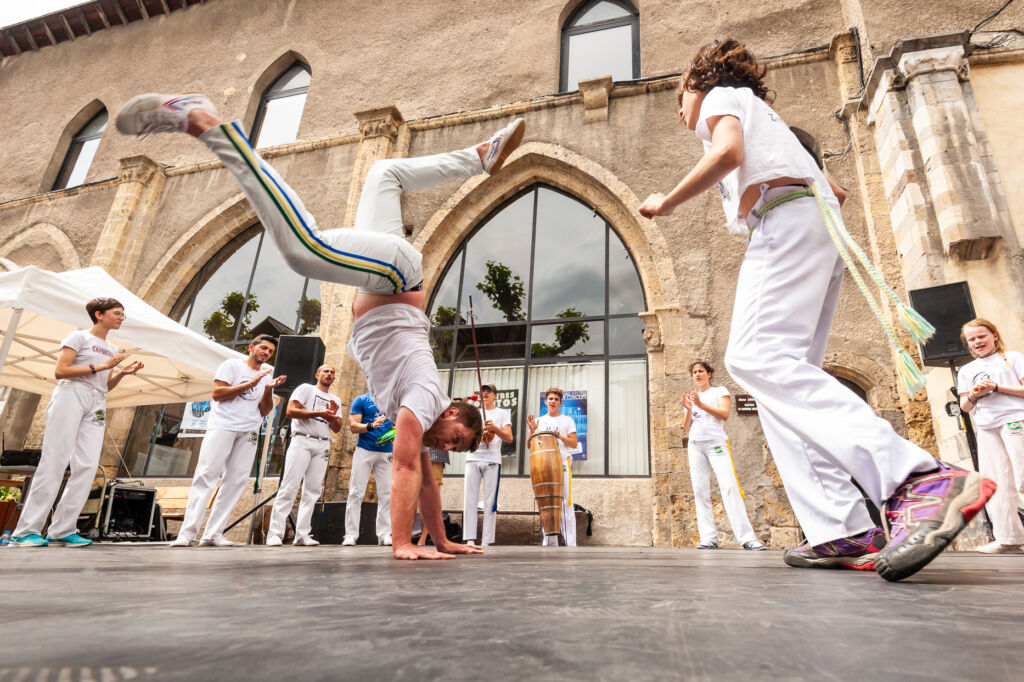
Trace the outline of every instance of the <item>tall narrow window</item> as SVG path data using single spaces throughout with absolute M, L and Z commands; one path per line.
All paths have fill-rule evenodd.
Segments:
M 611 75 L 614 80 L 630 80 L 640 77 L 639 16 L 635 8 L 624 0 L 592 0 L 584 3 L 571 14 L 562 29 L 560 92 L 577 90 L 579 80 L 606 75 Z
M 108 112 L 104 109 L 94 116 L 73 138 L 65 159 L 53 188 L 55 190 L 65 189 L 81 185 L 84 181 L 90 167 L 108 120 Z
M 296 140 L 311 77 L 308 67 L 300 63 L 295 63 L 270 85 L 263 94 L 255 120 L 251 137 L 255 146 L 259 148 L 285 144 Z

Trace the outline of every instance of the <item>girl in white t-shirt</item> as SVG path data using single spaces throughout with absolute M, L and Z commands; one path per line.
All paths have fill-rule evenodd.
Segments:
M 988 553 L 1020 552 L 1024 547 L 1024 527 L 1017 513 L 1018 493 L 1024 489 L 1024 371 L 1024 353 L 1005 350 L 1003 340 L 994 324 L 978 317 L 962 326 L 961 338 L 975 359 L 958 370 L 957 381 L 961 409 L 972 414 L 977 430 L 978 461 L 981 473 L 994 479 L 999 487 L 985 506 L 993 528 L 994 542 L 979 547 L 977 551 Z
M 874 569 L 887 580 L 898 580 L 920 570 L 952 542 L 993 492 L 995 484 L 976 473 L 947 468 L 921 448 L 903 439 L 865 403 L 821 369 L 845 267 L 823 215 L 838 215 L 845 193 L 822 172 L 772 106 L 765 80 L 767 70 L 742 43 L 727 38 L 701 48 L 682 77 L 677 97 L 679 119 L 704 142 L 705 155 L 668 194 L 652 193 L 638 209 L 643 217 L 670 216 L 678 206 L 718 186 L 729 229 L 748 236 L 749 244 L 740 269 L 725 364 L 731 376 L 755 398 L 764 433 L 807 542 L 784 553 L 785 562 L 798 567 Z M 885 531 L 874 526 L 854 479 L 884 511 Z M 910 504 L 909 500 L 927 500 L 927 504 Z
M 111 371 L 128 357 L 106 339 L 109 332 L 120 328 L 125 318 L 123 305 L 113 298 L 97 298 L 86 303 L 86 310 L 94 324 L 90 329 L 73 331 L 62 342 L 54 374 L 58 381 L 46 410 L 46 422 L 40 462 L 33 477 L 31 489 L 11 541 L 11 546 L 45 546 L 50 543 L 74 547 L 91 545 L 92 541 L 78 535 L 76 525 L 79 514 L 88 497 L 100 457 L 106 417 L 105 408 L 107 392 L 115 387 L 125 375 L 134 374 L 144 367 L 141 361 L 132 362 L 118 372 Z M 42 530 L 69 464 L 71 473 L 57 507 L 53 513 L 46 539 L 42 535 Z
M 690 373 L 696 390 L 683 396 L 682 401 L 686 413 L 683 428 L 688 434 L 688 455 L 700 540 L 697 549 L 718 549 L 719 537 L 715 525 L 711 502 L 710 469 L 714 470 L 722 496 L 725 510 L 737 541 L 747 550 L 766 550 L 765 546 L 756 538 L 748 517 L 744 502 L 744 494 L 739 484 L 724 426 L 731 409 L 731 398 L 727 388 L 710 386 L 714 370 L 707 361 L 697 361 L 690 365 Z

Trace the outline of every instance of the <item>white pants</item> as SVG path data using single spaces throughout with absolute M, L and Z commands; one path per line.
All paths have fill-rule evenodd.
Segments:
M 1024 545 L 1024 530 L 1017 512 L 1019 493 L 1024 490 L 1024 422 L 1016 422 L 994 429 L 977 429 L 977 440 L 980 472 L 996 481 L 998 488 L 985 507 L 992 525 L 995 540 L 1006 545 Z
M 471 177 L 482 172 L 480 157 L 473 148 L 426 157 L 382 160 L 373 165 L 367 175 L 357 211 L 354 229 L 336 229 L 321 231 L 297 195 L 284 181 L 252 148 L 237 121 L 209 129 L 199 137 L 221 160 L 236 179 L 267 232 L 293 271 L 311 278 L 357 286 L 370 293 L 391 294 L 412 290 L 422 285 L 422 255 L 405 239 L 400 200 L 401 191 L 427 187 L 457 178 Z
M 482 545 L 494 544 L 497 512 L 497 499 L 500 482 L 501 464 L 478 461 L 470 461 L 465 463 L 464 482 L 464 519 L 463 539 L 468 540 L 480 539 Z M 481 480 L 483 481 L 484 507 L 482 539 L 477 537 L 477 514 Z
M 49 536 L 58 539 L 77 532 L 77 520 L 90 492 L 100 458 L 105 427 L 105 406 L 106 394 L 81 382 L 61 381 L 54 390 L 46 411 L 46 422 L 40 463 L 32 479 L 32 484 L 18 523 L 13 535 L 17 537 L 33 534 L 41 534 L 67 468 L 70 463 L 71 473 L 52 518 L 48 531 Z
M 211 429 L 204 436 L 179 535 L 195 541 L 207 504 L 218 479 L 223 479 L 215 500 L 202 539 L 210 539 L 221 534 L 229 521 L 231 513 L 241 495 L 250 476 L 257 447 L 257 432 L 241 432 Z
M 274 503 L 267 537 L 272 536 L 282 538 L 284 534 L 286 517 L 292 508 L 296 494 L 301 482 L 302 492 L 296 522 L 296 539 L 309 537 L 311 530 L 311 518 L 315 504 L 322 491 L 324 477 L 327 470 L 330 450 L 330 441 L 317 439 L 298 434 L 294 434 L 286 453 L 283 475 Z
M 565 542 L 565 546 L 576 546 L 576 520 L 574 508 L 571 496 L 571 459 L 563 459 L 563 500 L 561 512 L 561 520 L 562 536 Z M 558 546 L 558 535 L 544 535 L 541 546 Z
M 371 470 L 374 475 L 377 490 L 378 506 L 376 521 L 376 534 L 380 540 L 391 533 L 390 502 L 391 473 L 393 457 L 391 452 L 376 452 L 356 447 L 353 456 L 346 510 L 345 531 L 345 539 L 357 540 L 359 536 L 362 503 Z
M 734 534 L 741 544 L 757 540 L 750 523 L 737 477 L 728 441 L 690 441 L 688 445 L 688 455 L 699 534 L 702 543 L 718 543 L 719 537 L 715 524 L 711 501 L 710 470 L 713 468 L 722 495 L 724 507 Z
M 876 504 L 884 502 L 911 473 L 936 469 L 936 462 L 927 452 L 897 435 L 888 422 L 876 416 L 867 404 L 821 369 L 845 266 L 832 243 L 814 198 L 804 197 L 769 210 L 755 230 L 741 266 L 725 364 L 731 376 L 755 398 L 763 430 L 797 518 L 812 545 L 864 532 L 874 526 L 853 477 Z M 792 187 L 764 190 L 758 205 L 790 191 Z

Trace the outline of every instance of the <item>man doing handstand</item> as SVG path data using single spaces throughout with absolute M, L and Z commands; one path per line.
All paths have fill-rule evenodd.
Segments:
M 440 380 L 428 340 L 429 322 L 423 311 L 422 255 L 404 238 L 400 199 L 402 190 L 424 188 L 453 179 L 497 171 L 523 138 L 524 122 L 519 118 L 476 147 L 432 156 L 378 161 L 368 172 L 352 229 L 319 230 L 297 195 L 253 149 L 238 122 L 222 123 L 209 99 L 199 94 L 172 95 L 144 94 L 131 99 L 116 118 L 119 131 L 140 136 L 162 132 L 185 132 L 199 139 L 213 151 L 237 180 L 263 226 L 291 268 L 303 276 L 360 287 L 353 304 L 354 323 L 347 349 L 363 370 L 371 394 L 383 413 L 393 417 L 396 427 L 391 509 L 394 557 L 399 559 L 452 558 L 455 553 L 481 553 L 481 549 L 447 541 L 442 524 L 440 494 L 431 472 L 428 447 L 447 450 L 472 451 L 481 440 L 482 426 L 478 410 L 469 404 L 452 403 Z M 435 548 L 414 546 L 410 541 L 417 497 Z

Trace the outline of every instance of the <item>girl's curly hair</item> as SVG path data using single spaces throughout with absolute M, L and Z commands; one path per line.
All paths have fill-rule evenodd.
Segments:
M 682 78 L 677 96 L 677 103 L 681 108 L 683 91 L 706 93 L 716 86 L 751 88 L 754 94 L 769 104 L 773 102 L 775 93 L 767 88 L 764 82 L 768 67 L 759 63 L 753 53 L 737 40 L 725 38 L 701 47 L 695 56 Z

